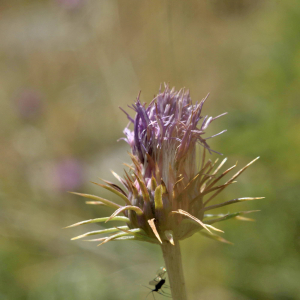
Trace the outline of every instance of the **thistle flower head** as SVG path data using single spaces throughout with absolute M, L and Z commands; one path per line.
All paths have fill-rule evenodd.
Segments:
M 132 154 L 136 156 L 141 165 L 144 178 L 149 178 L 155 176 L 158 181 L 162 178 L 165 183 L 175 184 L 174 180 L 181 174 L 187 179 L 196 174 L 195 161 L 195 156 L 196 144 L 200 144 L 205 148 L 211 151 L 204 137 L 205 131 L 210 123 L 220 116 L 213 118 L 207 116 L 203 118 L 201 112 L 204 103 L 207 97 L 200 102 L 193 105 L 188 91 L 181 90 L 178 92 L 170 90 L 167 85 L 165 91 L 158 94 L 147 107 L 141 104 L 138 96 L 136 103 L 131 108 L 137 113 L 134 120 L 126 113 L 130 121 L 134 126 L 134 130 L 125 129 L 126 140 L 132 149 Z M 161 178 L 156 177 L 156 164 L 160 171 Z
M 123 177 L 113 173 L 123 187 L 107 181 L 103 184 L 97 184 L 121 197 L 126 204 L 122 206 L 97 196 L 82 194 L 78 195 L 93 199 L 88 204 L 103 204 L 116 209 L 110 217 L 91 220 L 77 223 L 72 226 L 95 222 L 106 222 L 111 220 L 127 222 L 127 226 L 118 227 L 91 232 L 75 238 L 85 237 L 90 235 L 114 232 L 111 236 L 95 240 L 103 243 L 113 240 L 130 239 L 147 241 L 155 243 L 169 242 L 173 244 L 177 241 L 188 237 L 198 231 L 209 237 L 224 242 L 228 242 L 211 231 L 220 231 L 211 225 L 213 223 L 232 218 L 251 220 L 240 216 L 251 211 L 220 215 L 205 214 L 210 210 L 238 202 L 257 199 L 249 197 L 243 198 L 238 198 L 221 203 L 211 205 L 211 201 L 224 189 L 232 183 L 254 160 L 239 171 L 223 184 L 219 184 L 220 180 L 228 173 L 236 167 L 234 166 L 220 173 L 220 170 L 226 161 L 225 158 L 219 165 L 206 158 L 206 153 L 216 152 L 208 145 L 207 140 L 224 132 L 207 137 L 206 130 L 210 123 L 226 113 L 214 117 L 202 116 L 202 109 L 207 97 L 201 101 L 193 104 L 188 91 L 182 89 L 178 92 L 165 85 L 165 90 L 157 95 L 148 106 L 140 102 L 139 95 L 134 105 L 130 107 L 136 113 L 134 118 L 124 111 L 133 127 L 131 131 L 128 125 L 124 130 L 124 140 L 130 145 L 132 165 Z M 197 148 L 200 148 L 201 157 L 199 166 L 197 166 Z M 117 216 L 123 212 L 123 217 Z

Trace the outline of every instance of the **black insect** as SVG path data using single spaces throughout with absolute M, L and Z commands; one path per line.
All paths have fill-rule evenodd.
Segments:
M 172 298 L 170 294 L 166 293 L 163 289 L 163 288 L 168 287 L 165 283 L 166 283 L 165 277 L 167 272 L 166 268 L 162 267 L 157 271 L 156 277 L 153 280 L 149 282 L 149 285 L 153 285 L 156 287 L 153 289 L 146 287 L 151 290 L 145 298 L 146 300 L 150 293 L 152 293 L 154 300 L 155 298 L 155 297 L 153 293 L 156 292 L 159 294 L 169 298 Z

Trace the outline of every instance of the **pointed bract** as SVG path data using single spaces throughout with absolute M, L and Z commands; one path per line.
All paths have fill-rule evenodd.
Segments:
M 136 113 L 132 118 L 127 112 L 122 109 L 133 128 L 127 126 L 124 130 L 125 138 L 121 138 L 129 144 L 131 150 L 129 154 L 132 164 L 125 164 L 129 169 L 121 176 L 112 172 L 123 188 L 114 183 L 101 179 L 105 184 L 94 183 L 113 193 L 123 200 L 126 205 L 122 206 L 109 200 L 89 194 L 73 193 L 92 200 L 85 203 L 96 205 L 104 205 L 116 209 L 110 217 L 92 219 L 76 223 L 68 227 L 71 227 L 98 222 L 123 221 L 129 226 L 117 227 L 88 232 L 72 239 L 77 239 L 96 234 L 113 233 L 113 235 L 92 240 L 104 243 L 115 240 L 132 240 L 145 241 L 156 244 L 167 243 L 174 245 L 180 240 L 188 237 L 198 232 L 212 239 L 227 243 L 230 243 L 211 231 L 224 232 L 210 224 L 231 219 L 253 221 L 243 215 L 254 211 L 243 211 L 231 213 L 212 215 L 205 212 L 231 205 L 236 203 L 264 198 L 262 197 L 251 197 L 237 198 L 224 202 L 210 203 L 226 188 L 237 181 L 234 180 L 241 175 L 246 169 L 259 158 L 253 160 L 226 181 L 224 179 L 236 166 L 236 164 L 224 171 L 220 171 L 225 165 L 227 157 L 218 164 L 218 159 L 211 159 L 212 152 L 220 153 L 210 148 L 208 142 L 226 131 L 207 135 L 206 130 L 212 122 L 227 113 L 214 117 L 202 115 L 202 110 L 208 96 L 193 105 L 189 92 L 182 89 L 178 92 L 165 84 L 165 91 L 160 90 L 157 96 L 148 105 L 141 103 L 139 94 L 136 101 L 130 108 Z M 197 148 L 200 148 L 200 159 L 196 158 L 199 154 Z M 116 215 L 123 213 L 123 217 Z

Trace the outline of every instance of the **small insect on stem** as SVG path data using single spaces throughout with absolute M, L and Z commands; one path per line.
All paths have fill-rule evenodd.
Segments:
M 170 294 L 167 293 L 162 289 L 169 286 L 165 285 L 166 280 L 165 279 L 167 270 L 163 267 L 161 267 L 157 272 L 155 277 L 153 280 L 149 282 L 149 285 L 154 285 L 155 287 L 156 288 L 152 289 L 146 286 L 145 287 L 151 290 L 147 295 L 145 298 L 145 300 L 147 299 L 150 293 L 152 293 L 154 300 L 155 298 L 155 297 L 153 293 L 156 292 L 159 294 L 169 298 L 172 298 Z

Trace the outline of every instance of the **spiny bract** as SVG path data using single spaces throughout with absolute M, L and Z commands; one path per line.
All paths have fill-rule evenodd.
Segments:
M 207 98 L 193 104 L 188 91 L 182 89 L 178 92 L 165 85 L 165 90 L 157 95 L 148 106 L 140 102 L 139 95 L 135 103 L 131 108 L 135 111 L 134 120 L 128 113 L 124 111 L 133 127 L 133 132 L 127 126 L 124 130 L 124 139 L 131 147 L 130 157 L 133 163 L 123 177 L 113 173 L 122 186 L 103 180 L 104 184 L 96 184 L 114 193 L 124 201 L 124 205 L 120 205 L 111 201 L 94 195 L 73 193 L 93 200 L 87 204 L 102 204 L 115 209 L 114 213 L 109 217 L 93 219 L 74 224 L 69 227 L 91 223 L 114 221 L 126 222 L 126 226 L 115 227 L 94 231 L 78 236 L 72 239 L 84 238 L 91 235 L 112 233 L 112 235 L 92 240 L 104 243 L 113 240 L 137 240 L 155 243 L 169 242 L 173 245 L 176 241 L 184 239 L 197 232 L 222 242 L 228 242 L 211 231 L 222 231 L 212 226 L 212 224 L 232 218 L 243 220 L 252 220 L 241 216 L 253 211 L 243 211 L 225 214 L 206 214 L 211 210 L 234 203 L 263 198 L 261 197 L 251 197 L 239 198 L 212 205 L 211 201 L 230 184 L 234 183 L 236 178 L 258 158 L 253 160 L 224 183 L 219 185 L 220 180 L 237 166 L 235 165 L 222 172 L 220 170 L 226 162 L 226 158 L 219 164 L 206 159 L 206 153 L 216 152 L 209 147 L 207 140 L 224 132 L 224 131 L 209 137 L 204 136 L 207 128 L 211 122 L 227 113 L 215 117 L 201 116 L 203 105 Z M 196 156 L 200 150 L 201 156 L 199 160 Z

